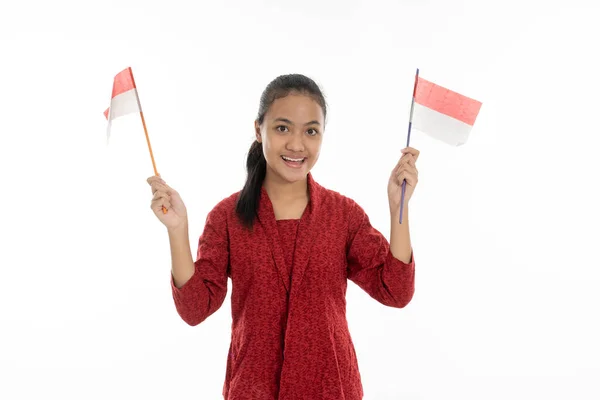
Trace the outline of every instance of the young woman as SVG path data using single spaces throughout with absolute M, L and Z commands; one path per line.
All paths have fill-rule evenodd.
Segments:
M 399 308 L 406 306 L 413 296 L 415 267 L 408 226 L 408 203 L 417 183 L 417 149 L 406 148 L 390 176 L 388 190 L 391 224 L 390 242 L 371 225 L 363 209 L 351 199 L 319 185 L 310 172 L 319 157 L 326 117 L 326 103 L 317 83 L 302 75 L 285 75 L 277 78 L 268 85 L 262 95 L 255 125 L 256 140 L 251 146 L 247 161 L 247 180 L 243 189 L 219 202 L 208 214 L 194 263 L 190 249 L 186 208 L 179 194 L 159 177 L 148 178 L 153 194 L 151 207 L 158 219 L 167 227 L 172 257 L 171 284 L 176 309 L 183 320 L 193 326 L 202 322 L 220 308 L 226 296 L 228 277 L 232 282 L 232 332 L 223 393 L 225 400 L 309 399 L 314 400 L 358 400 L 364 397 L 356 355 L 346 319 L 346 291 L 348 278 L 383 305 Z M 399 223 L 402 180 L 406 182 L 403 224 Z

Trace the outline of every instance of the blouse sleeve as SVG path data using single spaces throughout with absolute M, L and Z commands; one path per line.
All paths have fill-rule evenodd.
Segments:
M 377 230 L 371 226 L 368 216 L 358 204 L 353 203 L 352 209 L 349 215 L 349 226 L 347 251 L 348 273 L 348 278 L 359 286 L 373 298 L 386 306 L 401 308 L 405 307 L 412 299 L 414 292 L 414 282 L 415 268 L 414 257 L 411 251 L 411 258 L 408 264 L 396 259 L 392 254 L 388 240 Z
M 194 275 L 179 289 L 175 286 L 172 274 L 171 275 L 171 288 L 176 309 L 181 318 L 188 324 L 192 326 L 200 324 L 221 307 L 226 297 L 229 261 L 229 247 L 226 216 L 216 208 L 208 214 L 203 232 L 199 239 Z

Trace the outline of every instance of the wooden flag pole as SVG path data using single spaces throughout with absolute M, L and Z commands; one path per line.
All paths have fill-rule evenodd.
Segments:
M 141 105 L 139 98 L 139 93 L 138 95 L 136 89 L 136 97 L 138 102 L 138 106 L 140 111 L 140 115 L 147 142 L 150 155 L 153 166 L 155 176 L 159 176 L 156 165 L 149 137 L 145 120 Z M 128 67 L 134 87 L 138 88 L 136 86 L 131 67 Z M 162 209 L 164 214 L 167 214 L 167 209 L 163 205 Z
M 407 143 L 406 147 L 409 147 L 410 143 L 410 139 L 412 124 L 413 115 L 415 98 L 416 94 L 417 85 L 418 83 L 419 69 L 417 68 L 416 72 L 413 92 L 410 112 L 409 123 L 408 128 Z M 406 185 L 405 179 L 402 184 L 402 190 L 400 210 L 400 218 L 399 223 L 402 224 L 403 218 L 404 205 Z

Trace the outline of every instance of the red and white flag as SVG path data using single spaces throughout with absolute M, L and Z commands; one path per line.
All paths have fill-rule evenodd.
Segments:
M 454 146 L 460 146 L 466 142 L 481 107 L 482 103 L 418 77 L 414 101 L 414 109 L 412 119 L 412 127 L 434 138 Z
M 114 79 L 110 107 L 103 112 L 108 121 L 107 134 L 108 138 L 110 135 L 111 121 L 119 117 L 132 113 L 142 111 L 132 71 L 130 66 L 116 75 Z

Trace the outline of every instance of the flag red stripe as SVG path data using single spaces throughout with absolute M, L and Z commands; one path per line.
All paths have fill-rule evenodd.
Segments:
M 120 94 L 128 91 L 132 89 L 136 88 L 130 66 L 119 73 L 115 76 L 113 85 L 112 98 Z
M 478 101 L 465 96 L 435 84 L 419 77 L 415 98 L 415 102 L 441 113 L 456 119 L 472 126 L 474 123 L 481 107 L 482 103 Z

